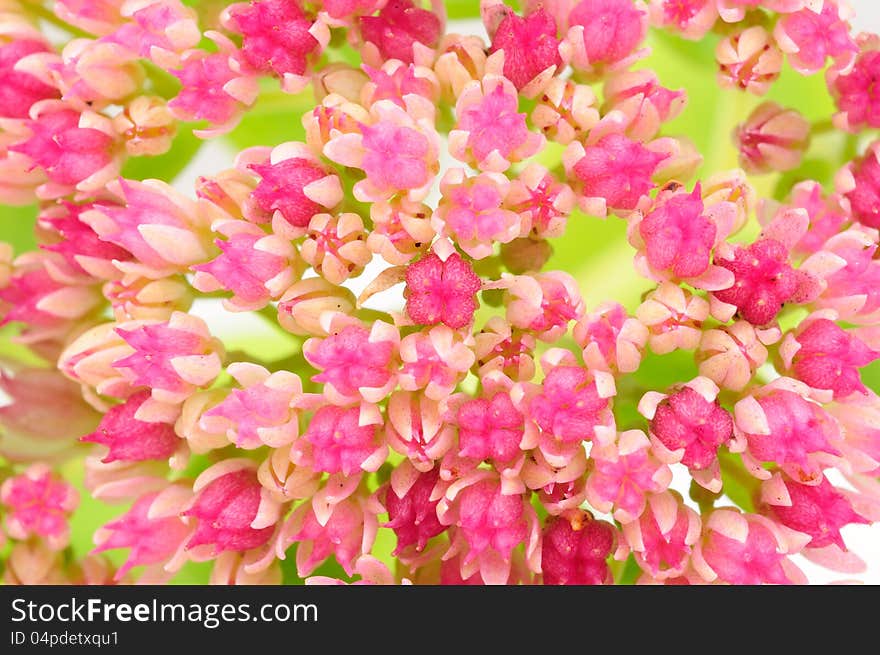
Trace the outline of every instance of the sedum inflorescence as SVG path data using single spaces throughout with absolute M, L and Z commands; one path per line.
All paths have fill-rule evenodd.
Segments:
M 0 0 L 0 202 L 37 208 L 35 224 L 6 207 L 17 244 L 0 246 L 4 408 L 0 408 L 0 545 L 5 583 L 164 582 L 193 562 L 210 562 L 211 583 L 333 582 L 483 584 L 804 583 L 793 554 L 849 575 L 864 566 L 840 535 L 843 526 L 880 521 L 880 400 L 859 371 L 880 356 L 880 140 L 880 37 L 851 32 L 847 5 L 837 0 L 527 0 L 512 8 L 498 0 L 446 3 L 455 15 L 480 13 L 485 37 L 447 32 L 447 6 L 404 0 L 256 0 L 248 3 L 166 0 Z M 700 151 L 681 117 L 692 89 L 669 89 L 650 55 L 652 39 L 690 55 L 681 64 L 710 74 L 701 81 L 745 108 L 731 135 L 723 121 L 711 125 L 709 142 L 730 143 L 740 168 Z M 170 186 L 203 139 L 230 139 L 250 118 L 270 122 L 225 171 L 199 177 L 191 190 Z M 605 261 L 603 275 L 640 278 L 640 298 L 595 300 L 574 268 L 557 265 L 559 248 Z M 253 313 L 281 340 L 276 357 L 246 338 L 242 349 L 225 344 L 223 322 L 195 310 L 213 300 L 227 315 Z M 91 551 L 71 547 L 71 527 L 105 503 L 117 509 L 94 533 Z M 822 98 L 791 94 L 762 99 L 787 77 L 818 80 Z M 620 225 L 625 255 L 612 260 L 601 242 Z M 835 108 L 816 118 L 810 103 Z

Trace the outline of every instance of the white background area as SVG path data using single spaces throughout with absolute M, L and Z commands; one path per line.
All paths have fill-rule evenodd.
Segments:
M 805 572 L 811 583 L 827 583 L 845 580 L 850 581 L 859 581 L 870 584 L 880 584 L 880 524 L 872 526 L 854 525 L 844 528 L 843 535 L 848 547 L 868 563 L 868 568 L 864 573 L 856 575 L 836 573 L 817 566 L 798 556 L 795 561 Z M 219 140 L 206 143 L 175 183 L 180 190 L 191 194 L 196 178 L 201 175 L 210 175 L 230 166 L 235 152 Z M 233 329 L 239 332 L 243 329 L 266 329 L 259 317 L 246 314 L 233 315 L 223 311 L 219 303 L 200 303 L 196 310 L 210 325 L 219 327 L 218 334 L 225 329 Z M 858 12 L 853 22 L 856 30 L 880 32 L 880 0 L 851 0 L 850 5 Z M 450 21 L 448 28 L 452 32 L 484 34 L 480 21 Z M 372 266 L 351 286 L 356 293 L 382 268 L 377 264 Z M 690 479 L 684 471 L 677 471 L 673 485 L 686 498 Z M 832 477 L 832 481 L 836 484 L 843 482 L 841 477 Z

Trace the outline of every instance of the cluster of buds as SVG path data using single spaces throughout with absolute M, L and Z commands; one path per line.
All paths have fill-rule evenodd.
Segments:
M 192 562 L 212 562 L 211 583 L 278 584 L 294 574 L 280 563 L 295 551 L 295 574 L 311 583 L 428 584 L 803 583 L 795 554 L 848 574 L 865 565 L 845 544 L 846 525 L 880 522 L 880 398 L 861 372 L 880 356 L 880 140 L 840 162 L 833 180 L 809 180 L 797 174 L 817 131 L 842 130 L 851 144 L 880 123 L 880 36 L 851 34 L 849 9 L 840 0 L 542 0 L 525 2 L 520 14 L 499 0 L 476 1 L 488 38 L 447 33 L 443 3 L 408 0 L 199 2 L 172 0 L 55 1 L 48 8 L 10 0 L 0 14 L 0 203 L 37 206 L 33 252 L 0 246 L 0 317 L 15 342 L 3 347 L 0 420 L 0 549 L 8 541 L 5 583 L 164 582 Z M 786 65 L 805 76 L 822 70 L 835 114 L 813 122 L 795 108 L 765 101 L 731 131 L 743 170 L 701 172 L 702 157 L 674 120 L 687 110 L 687 89 L 667 88 L 649 64 L 648 28 L 716 44 L 712 78 L 730 93 L 766 94 Z M 182 189 L 167 171 L 196 138 L 223 138 L 268 95 L 302 128 L 301 139 L 247 147 L 226 168 Z M 645 293 L 634 303 L 592 299 L 573 270 L 552 269 L 554 248 L 602 221 L 620 225 L 627 260 L 613 262 L 595 247 L 609 278 L 629 269 Z M 228 314 L 252 313 L 285 345 L 274 359 L 262 348 L 224 343 L 229 327 L 202 307 Z M 79 497 L 124 508 L 95 532 L 91 551 L 69 541 Z M 781 173 L 775 199 L 758 199 L 749 175 Z M 47 18 L 71 40 L 58 47 L 37 28 Z M 397 546 L 383 562 L 373 550 L 382 532 Z M 344 580 L 327 577 L 329 559 L 343 568 Z M 62 476 L 80 467 L 79 488 Z M 126 549 L 117 567 L 104 552 Z M 676 489 L 676 472 L 692 485 Z

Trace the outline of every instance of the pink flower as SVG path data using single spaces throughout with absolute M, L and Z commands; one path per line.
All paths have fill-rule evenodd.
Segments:
M 259 483 L 255 470 L 248 460 L 227 459 L 205 470 L 196 480 L 193 486 L 195 497 L 180 516 L 196 521 L 196 528 L 186 545 L 187 550 L 208 546 L 212 557 L 226 551 L 246 551 L 263 545 L 270 539 L 279 516 L 280 506 Z
M 439 94 L 439 83 L 432 71 L 428 68 L 411 64 L 404 64 L 398 60 L 387 60 L 380 68 L 375 69 L 365 64 L 362 67 L 368 78 L 361 90 L 360 97 L 364 106 L 369 106 L 380 100 L 391 100 L 400 106 L 405 108 L 404 96 L 413 93 L 435 101 Z
M 567 169 L 580 184 L 579 192 L 587 201 L 595 200 L 595 205 L 588 205 L 597 215 L 604 216 L 607 212 L 633 210 L 655 185 L 651 178 L 666 155 L 649 150 L 643 145 L 620 134 L 608 134 L 596 143 L 585 148 L 573 143 L 566 155 Z
M 780 17 L 774 30 L 774 36 L 781 49 L 789 55 L 789 61 L 796 70 L 805 75 L 817 72 L 824 67 L 827 57 L 838 58 L 855 53 L 858 49 L 849 33 L 850 29 L 846 8 L 831 0 L 825 0 L 820 13 L 807 8 Z
M 238 362 L 228 366 L 228 373 L 241 385 L 241 389 L 232 389 L 223 401 L 202 414 L 199 424 L 206 432 L 226 434 L 231 442 L 244 449 L 251 449 L 266 445 L 277 448 L 292 442 L 299 435 L 298 414 L 294 406 L 302 393 L 302 385 L 298 375 L 285 371 L 278 371 L 270 374 L 265 368 L 254 364 Z
M 79 504 L 79 496 L 75 489 L 65 481 L 56 476 L 46 464 L 33 464 L 21 474 L 7 478 L 0 487 L 0 502 L 6 509 L 4 524 L 7 532 L 13 539 L 24 540 L 31 536 L 45 538 L 48 545 L 52 550 L 61 550 L 68 544 L 70 536 L 68 517 Z
M 408 266 L 406 272 L 406 313 L 416 324 L 431 325 L 442 323 L 453 329 L 459 329 L 471 323 L 474 313 L 479 305 L 475 295 L 482 285 L 470 264 L 454 252 L 444 260 L 432 252 L 416 262 Z
M 769 516 L 788 528 L 811 536 L 806 545 L 811 548 L 823 548 L 833 544 L 846 552 L 846 547 L 840 532 L 841 528 L 849 524 L 866 524 L 871 522 L 856 512 L 848 498 L 834 487 L 823 474 L 817 484 L 801 484 L 782 473 L 775 476 L 762 484 L 762 500 Z
M 718 388 L 712 389 L 712 385 L 695 381 L 666 397 L 645 397 L 639 406 L 649 419 L 651 437 L 660 442 L 665 450 L 677 454 L 675 459 L 692 469 L 706 469 L 715 465 L 718 448 L 733 438 L 733 420 L 729 412 L 722 407 L 715 398 L 718 393 Z M 656 399 L 660 403 L 654 405 Z
M 787 545 L 772 523 L 760 516 L 742 513 L 729 509 L 719 509 L 710 514 L 704 524 L 703 536 L 694 549 L 693 560 L 695 570 L 707 581 L 719 581 L 731 584 L 792 584 L 798 572 L 785 558 Z
M 672 479 L 672 473 L 668 466 L 657 460 L 651 453 L 651 445 L 647 436 L 640 430 L 629 430 L 619 434 L 616 443 L 594 448 L 591 452 L 592 467 L 587 478 L 586 488 L 587 498 L 592 506 L 603 512 L 613 512 L 615 518 L 623 524 L 637 519 L 645 509 L 645 493 L 660 493 L 665 491 Z
M 530 163 L 519 174 L 513 182 L 504 203 L 520 215 L 528 212 L 531 226 L 530 235 L 543 238 L 560 236 L 564 234 L 568 216 L 575 207 L 575 195 L 568 185 L 560 182 L 545 168 L 539 164 Z
M 613 579 L 606 561 L 614 547 L 616 539 L 616 532 L 613 526 L 606 522 L 593 519 L 592 515 L 580 509 L 573 509 L 558 516 L 548 517 L 542 534 L 542 559 L 541 566 L 544 584 L 555 585 L 588 585 L 611 584 Z
M 559 53 L 556 22 L 551 14 L 540 6 L 535 10 L 521 17 L 511 11 L 505 12 L 505 16 L 498 25 L 491 40 L 490 54 L 500 51 L 504 51 L 504 76 L 514 84 L 517 90 L 523 90 L 536 78 L 554 66 L 552 73 L 561 69 L 562 61 Z
M 464 402 L 458 409 L 457 421 L 459 428 L 459 455 L 479 460 L 490 459 L 500 464 L 510 463 L 521 453 L 520 446 L 525 431 L 525 419 L 522 413 L 514 406 L 508 393 L 499 392 L 490 397 L 477 398 Z
M 486 376 L 492 371 L 497 371 L 514 381 L 527 381 L 533 378 L 535 371 L 533 355 L 536 344 L 535 336 L 527 332 L 514 329 L 500 315 L 489 319 L 483 329 L 474 336 L 475 344 L 474 348 L 480 376 Z
M 322 372 L 311 379 L 325 385 L 324 394 L 332 403 L 343 404 L 356 401 L 362 397 L 369 402 L 379 402 L 398 384 L 395 373 L 399 337 L 397 329 L 378 320 L 370 330 L 358 325 L 350 325 L 324 339 L 310 339 L 303 346 L 303 353 L 310 364 Z
M 624 307 L 617 303 L 605 303 L 579 321 L 574 328 L 573 338 L 583 350 L 584 363 L 591 369 L 629 373 L 635 371 L 640 364 L 648 336 L 648 329 L 636 319 L 628 316 Z
M 877 80 L 880 75 L 880 48 L 865 50 L 859 54 L 851 71 L 846 74 L 837 76 L 830 85 L 831 90 L 836 99 L 839 112 L 835 117 L 835 122 L 843 129 L 855 131 L 865 127 L 880 127 L 880 96 L 877 92 Z
M 21 70 L 16 70 L 16 65 L 24 58 L 35 53 L 49 52 L 48 46 L 40 40 L 24 38 L 19 38 L 0 46 L 0 117 L 24 119 L 28 117 L 30 109 L 34 104 L 42 100 L 61 97 L 59 91 L 32 74 Z
M 373 423 L 362 424 L 360 419 L 361 411 L 358 407 L 344 409 L 329 405 L 320 408 L 313 416 L 302 439 L 310 445 L 300 444 L 295 445 L 292 452 L 292 460 L 299 465 L 306 465 L 315 470 L 331 473 L 341 473 L 348 477 L 361 470 L 374 471 L 384 462 L 388 451 L 387 447 L 377 439 L 377 426 Z
M 762 326 L 772 322 L 784 304 L 788 302 L 798 303 L 807 301 L 818 295 L 818 282 L 810 273 L 794 270 L 788 262 L 789 254 L 784 244 L 774 239 L 761 239 L 748 246 L 735 246 L 730 256 L 716 256 L 714 263 L 733 272 L 735 281 L 730 288 L 714 292 L 713 296 L 723 303 L 735 306 L 740 316 L 756 326 Z
M 272 149 L 269 162 L 252 164 L 247 167 L 261 178 L 245 205 L 245 211 L 248 219 L 256 223 L 268 222 L 275 216 L 279 216 L 294 228 L 306 229 L 313 215 L 335 208 L 342 201 L 342 190 L 339 180 L 304 143 L 287 142 Z
M 259 227 L 241 220 L 231 220 L 214 226 L 215 231 L 227 236 L 226 240 L 218 239 L 214 242 L 222 253 L 210 262 L 191 267 L 194 272 L 193 287 L 204 292 L 228 290 L 233 293 L 232 299 L 224 299 L 224 305 L 231 311 L 253 310 L 265 306 L 269 301 L 282 295 L 294 280 L 296 273 L 295 264 L 297 264 L 295 250 L 287 240 L 273 235 L 268 235 Z
M 45 171 L 50 181 L 49 186 L 44 186 L 46 197 L 55 197 L 66 195 L 75 189 L 85 192 L 101 187 L 118 172 L 115 136 L 107 118 L 88 112 L 80 114 L 59 101 L 45 100 L 30 111 L 31 119 L 25 122 L 32 135 L 27 140 L 9 147 L 9 151 L 23 153 L 36 165 Z
M 762 462 L 775 462 L 783 466 L 793 466 L 809 475 L 815 455 L 821 453 L 839 455 L 838 449 L 833 445 L 839 437 L 839 428 L 821 406 L 790 389 L 796 388 L 786 382 L 787 378 L 782 378 L 761 389 L 759 394 L 747 397 L 735 404 L 734 411 L 737 429 L 745 436 L 749 455 Z M 769 477 L 769 472 L 751 469 L 763 477 Z
M 94 34 L 102 35 L 111 32 L 122 20 L 120 11 L 122 2 L 118 0 L 59 0 L 53 9 L 57 16 L 66 22 Z
M 400 342 L 400 357 L 402 365 L 398 378 L 401 389 L 411 391 L 424 389 L 427 397 L 439 401 L 447 398 L 466 375 L 475 360 L 474 353 L 453 330 L 446 326 L 440 325 L 406 336 Z
M 131 259 L 132 255 L 124 249 L 114 244 L 102 241 L 94 230 L 79 218 L 82 213 L 93 208 L 93 204 L 76 205 L 63 200 L 60 204 L 48 207 L 38 217 L 39 224 L 56 233 L 60 239 L 55 243 L 41 244 L 42 249 L 60 254 L 68 264 L 73 272 L 91 275 L 98 278 L 112 278 L 119 274 L 112 264 L 113 260 L 122 260 Z
M 866 387 L 862 384 L 858 370 L 880 357 L 880 353 L 873 350 L 853 333 L 844 330 L 828 318 L 816 318 L 812 320 L 808 318 L 802 324 L 796 334 L 787 336 L 781 351 L 791 369 L 796 377 L 815 389 L 830 389 L 836 398 L 841 398 L 856 392 L 867 393 Z M 783 352 L 789 344 L 793 355 Z
M 409 264 L 418 255 L 424 254 L 436 234 L 430 223 L 431 209 L 422 203 L 417 203 L 402 199 L 391 203 L 374 203 L 371 207 L 370 213 L 373 224 L 373 228 L 367 236 L 366 241 L 367 246 L 373 253 L 377 254 L 390 264 L 399 265 Z
M 656 136 L 663 123 L 672 120 L 681 113 L 687 102 L 686 92 L 682 89 L 675 91 L 663 87 L 654 72 L 646 69 L 622 73 L 608 79 L 604 85 L 605 113 L 616 110 L 622 112 L 626 118 L 625 136 L 638 141 L 647 141 Z
M 279 77 L 300 76 L 307 72 L 309 62 L 320 49 L 319 42 L 312 33 L 313 22 L 308 18 L 298 0 L 261 0 L 257 2 L 234 4 L 226 9 L 227 22 L 233 30 L 243 35 L 242 57 L 251 67 L 262 73 L 273 73 Z
M 720 16 L 725 22 L 734 23 L 742 21 L 748 10 L 761 6 L 768 10 L 782 14 L 792 13 L 803 9 L 809 5 L 815 6 L 818 4 L 810 0 L 716 0 Z
M 513 327 L 533 332 L 538 339 L 550 342 L 554 341 L 567 331 L 569 322 L 578 320 L 584 315 L 584 303 L 575 280 L 568 274 L 562 271 L 550 271 L 542 274 L 515 276 L 506 292 L 506 317 Z
M 397 537 L 397 546 L 394 552 L 395 556 L 413 547 L 417 553 L 422 552 L 430 539 L 438 535 L 448 528 L 438 520 L 436 508 L 440 499 L 435 493 L 439 480 L 439 467 L 423 473 L 401 466 L 399 475 L 394 475 L 384 497 L 384 503 L 389 515 L 389 522 L 383 526 L 393 529 Z
M 849 202 L 854 218 L 867 227 L 880 229 L 880 156 L 880 145 L 875 143 L 870 146 L 864 156 L 856 159 L 850 166 L 851 183 L 850 188 L 845 191 L 845 196 Z
M 443 27 L 441 20 L 437 15 L 430 11 L 416 7 L 410 0 L 388 0 L 377 16 L 362 16 L 359 20 L 361 35 L 366 42 L 373 45 L 384 60 L 394 58 L 406 63 L 412 63 L 414 56 L 413 46 L 417 44 L 431 48 L 437 45 Z
M 324 147 L 324 155 L 338 164 L 363 169 L 367 178 L 355 183 L 354 194 L 358 200 L 370 202 L 387 200 L 399 193 L 405 193 L 410 200 L 419 201 L 426 197 L 438 168 L 438 137 L 434 127 L 434 105 L 426 98 L 411 93 L 405 97 L 405 109 L 390 100 L 380 100 L 370 107 L 371 122 L 361 124 L 359 132 L 331 134 L 329 141 Z
M 121 12 L 130 20 L 121 24 L 113 33 L 103 37 L 102 41 L 120 44 L 143 57 L 150 59 L 167 69 L 177 65 L 179 61 L 179 55 L 189 49 L 197 47 L 201 38 L 196 12 L 177 0 L 144 0 L 137 2 L 125 2 Z
M 569 79 L 550 78 L 529 118 L 534 127 L 540 129 L 546 138 L 563 145 L 582 140 L 599 121 L 598 101 L 594 92 L 589 85 L 576 83 Z
M 116 461 L 131 462 L 150 460 L 167 460 L 181 447 L 181 440 L 174 431 L 173 425 L 162 422 L 146 422 L 137 418 L 137 411 L 150 396 L 150 391 L 142 391 L 131 396 L 122 404 L 112 407 L 105 413 L 97 430 L 80 438 L 81 441 L 100 444 L 108 448 L 108 452 L 101 462 L 108 463 Z
M 330 515 L 319 519 L 310 503 L 301 504 L 285 524 L 283 538 L 277 542 L 279 546 L 297 542 L 296 562 L 297 572 L 300 577 L 306 577 L 330 555 L 334 555 L 336 560 L 350 576 L 354 573 L 354 563 L 362 554 L 370 552 L 378 525 L 376 515 L 382 508 L 356 498 L 346 498 L 333 506 Z
M 539 393 L 532 398 L 528 407 L 529 415 L 544 432 L 562 442 L 575 443 L 592 440 L 595 435 L 595 429 L 605 423 L 604 414 L 609 406 L 608 390 L 599 387 L 595 374 L 583 368 L 575 366 L 559 366 L 552 369 L 544 379 Z
M 809 226 L 806 232 L 795 245 L 793 250 L 797 253 L 813 254 L 821 249 L 830 238 L 841 231 L 850 221 L 848 213 L 842 205 L 843 197 L 837 193 L 825 195 L 820 184 L 816 182 L 808 181 L 795 185 L 790 194 L 788 203 L 777 210 L 776 218 L 781 218 L 783 213 L 792 209 L 801 209 L 807 212 L 809 220 Z
M 26 262 L 18 261 L 21 267 L 10 279 L 8 285 L 0 290 L 0 299 L 3 303 L 1 326 L 13 321 L 18 321 L 35 330 L 46 330 L 50 333 L 59 330 L 64 333 L 70 325 L 70 320 L 86 314 L 97 305 L 97 299 L 88 287 L 69 285 L 54 279 L 44 263 L 38 261 Z
M 390 447 L 399 453 L 407 457 L 415 469 L 425 473 L 435 467 L 435 462 L 443 458 L 455 444 L 455 427 L 446 422 L 443 415 L 446 408 L 446 401 L 433 401 L 420 392 L 394 391 L 388 400 L 387 419 L 385 425 L 385 436 Z
M 527 556 L 534 555 L 539 537 L 537 519 L 530 507 L 519 494 L 503 495 L 499 481 L 484 476 L 470 484 L 463 483 L 463 488 L 452 487 L 438 507 L 438 513 L 441 523 L 455 525 L 455 531 L 453 545 L 447 556 L 462 553 L 461 574 L 465 579 L 478 571 L 487 584 L 505 584 L 510 576 L 513 551 L 520 543 L 528 542 L 526 546 Z
M 133 261 L 114 261 L 114 265 L 123 273 L 132 273 L 155 279 L 163 277 L 209 259 L 209 234 L 195 203 L 176 192 L 168 185 L 157 180 L 141 182 L 121 178 L 109 186 L 123 203 L 96 203 L 93 209 L 82 212 L 79 218 L 93 229 L 101 240 L 125 249 L 133 255 Z
M 475 259 L 482 259 L 492 254 L 494 242 L 507 243 L 528 232 L 527 218 L 505 207 L 505 199 L 511 187 L 509 179 L 498 173 L 483 173 L 469 177 L 462 168 L 450 168 L 441 180 L 442 199 L 432 217 L 432 226 L 440 233 L 450 236 L 463 251 Z
M 645 243 L 647 260 L 651 267 L 659 271 L 670 270 L 676 278 L 695 278 L 706 272 L 710 264 L 710 256 L 716 240 L 717 226 L 703 215 L 704 207 L 698 183 L 691 194 L 682 193 L 674 195 L 648 213 L 638 226 L 639 234 Z
M 207 121 L 209 128 L 193 131 L 197 136 L 208 137 L 222 134 L 232 129 L 238 122 L 244 110 L 255 102 L 258 92 L 256 79 L 242 72 L 240 63 L 236 58 L 234 44 L 217 32 L 212 32 L 219 51 L 210 54 L 200 49 L 189 50 L 182 58 L 180 68 L 171 71 L 181 82 L 182 88 L 176 97 L 167 104 L 177 118 L 188 121 Z
M 151 387 L 154 400 L 161 403 L 180 403 L 198 387 L 210 384 L 221 371 L 221 362 L 217 349 L 219 344 L 210 335 L 204 322 L 197 317 L 176 311 L 167 322 L 145 323 L 131 326 L 124 324 L 116 328 L 116 333 L 134 350 L 128 356 L 114 361 L 112 365 L 117 369 L 134 385 Z
M 586 71 L 602 71 L 603 67 L 623 66 L 644 38 L 647 30 L 647 12 L 643 10 L 644 5 L 640 3 L 634 6 L 629 0 L 582 0 L 571 11 L 568 17 L 569 29 L 568 37 L 574 48 L 573 64 Z
M 743 29 L 720 41 L 716 48 L 716 58 L 719 64 L 719 70 L 717 78 L 719 86 L 747 91 L 756 95 L 764 95 L 779 76 L 783 61 L 783 55 L 779 48 L 772 40 L 771 36 L 764 27 L 757 25 Z
M 833 237 L 826 242 L 824 250 L 834 256 L 834 269 L 825 278 L 826 288 L 815 302 L 819 307 L 835 309 L 841 319 L 859 324 L 872 324 L 880 314 L 880 262 L 874 257 L 878 247 L 876 230 L 868 230 L 859 226 L 849 229 Z
M 737 127 L 735 137 L 740 156 L 740 163 L 747 172 L 756 173 L 791 170 L 799 165 L 809 144 L 811 125 L 799 112 L 793 109 L 785 109 L 772 102 L 765 102 L 755 108 L 746 121 Z
M 544 145 L 543 137 L 530 131 L 526 124 L 526 113 L 517 113 L 518 97 L 515 87 L 506 79 L 487 75 L 480 81 L 475 81 L 467 85 L 458 96 L 456 107 L 457 124 L 449 135 L 449 153 L 460 161 L 473 165 L 482 171 L 503 173 L 512 164 L 534 155 Z
M 692 509 L 684 504 L 679 494 L 674 491 L 667 491 L 660 494 L 648 494 L 646 510 L 637 521 L 630 522 L 622 526 L 626 547 L 632 551 L 636 561 L 640 567 L 655 579 L 666 580 L 683 574 L 688 566 L 693 547 L 701 535 L 701 525 L 700 516 Z
M 677 30 L 684 38 L 695 40 L 702 38 L 714 25 L 718 18 L 718 12 L 716 6 L 716 0 L 650 0 L 650 16 L 653 24 L 659 25 Z
M 96 532 L 95 539 L 97 546 L 92 552 L 99 553 L 118 548 L 129 548 L 130 552 L 127 558 L 117 571 L 113 579 L 118 581 L 135 566 L 146 566 L 154 574 L 147 579 L 147 574 L 141 577 L 141 582 L 147 582 L 171 575 L 162 569 L 170 562 L 186 540 L 192 529 L 177 516 L 159 513 L 158 510 L 167 503 L 171 494 L 182 495 L 183 490 L 172 487 L 163 492 L 147 493 L 138 498 L 129 510 L 121 516 L 106 524 Z

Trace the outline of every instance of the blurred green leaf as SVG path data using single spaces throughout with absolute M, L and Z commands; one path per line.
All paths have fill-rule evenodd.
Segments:
M 13 247 L 16 255 L 36 248 L 36 242 L 34 232 L 34 227 L 37 215 L 37 205 L 17 206 L 0 205 L 0 240 L 10 243 Z
M 159 179 L 170 183 L 190 162 L 205 141 L 192 134 L 192 124 L 181 123 L 178 128 L 178 132 L 173 141 L 171 149 L 163 155 L 152 157 L 133 157 L 128 159 L 122 169 L 122 176 L 132 180 Z

